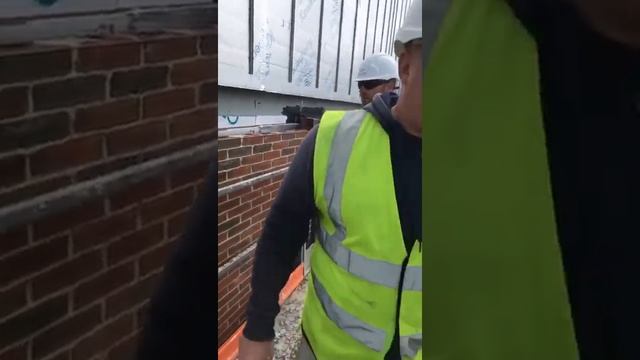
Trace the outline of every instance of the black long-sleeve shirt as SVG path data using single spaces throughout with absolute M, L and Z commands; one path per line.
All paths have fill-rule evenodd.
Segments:
M 317 128 L 314 128 L 302 143 L 291 165 L 269 214 L 257 248 L 252 281 L 252 294 L 249 302 L 247 323 L 244 333 L 246 337 L 252 340 L 268 340 L 274 337 L 274 320 L 279 310 L 277 301 L 279 292 L 293 269 L 295 258 L 308 236 L 309 222 L 316 213 L 313 195 L 313 155 Z M 365 109 L 375 115 L 384 129 L 389 134 L 391 158 L 397 202 L 405 246 L 410 251 L 415 239 L 422 239 L 421 232 L 421 139 L 410 134 L 392 117 L 390 109 L 398 98 L 392 93 L 387 93 L 377 98 Z M 387 357 L 389 359 L 399 359 L 399 350 L 396 339 Z

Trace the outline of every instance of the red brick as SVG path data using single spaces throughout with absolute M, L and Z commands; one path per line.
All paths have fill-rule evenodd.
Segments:
M 200 108 L 200 109 L 174 117 L 170 123 L 169 133 L 171 139 L 195 134 L 203 131 L 216 129 L 217 125 L 216 120 L 216 108 Z
M 20 344 L 0 352 L 0 360 L 28 360 L 28 343 L 24 343 Z
M 254 164 L 260 162 L 264 160 L 264 155 L 262 154 L 257 154 L 248 156 L 242 158 L 242 163 L 243 165 L 247 165 Z
M 217 177 L 218 179 L 218 183 L 219 185 L 226 180 L 227 180 L 227 174 L 224 172 L 219 172 Z
M 49 82 L 47 83 L 34 85 L 33 90 L 33 104 L 35 111 L 54 109 L 97 101 L 104 100 L 106 95 L 106 77 L 103 75 L 92 75 Z
M 56 325 L 35 337 L 33 341 L 33 359 L 40 359 L 49 354 L 68 345 L 76 339 L 94 329 L 101 322 L 101 312 L 100 305 L 96 305 L 76 314 L 71 317 Z
M 167 189 L 165 179 L 164 177 L 154 177 L 132 185 L 113 194 L 110 198 L 110 202 L 112 211 L 126 207 L 137 203 L 145 199 L 164 193 Z
M 133 336 L 119 343 L 108 351 L 108 360 L 134 360 L 136 357 L 136 352 L 138 341 L 137 336 Z
M 78 132 L 84 132 L 109 128 L 124 124 L 133 122 L 139 119 L 139 99 L 125 99 L 123 100 L 115 101 L 91 107 L 80 109 L 76 112 L 76 117 L 74 123 L 74 129 Z
M 237 218 L 232 218 L 229 220 L 221 224 L 219 224 L 218 228 L 218 232 L 221 233 L 226 231 L 230 229 L 240 223 L 240 218 L 236 217 Z
M 243 146 L 252 145 L 263 144 L 264 140 L 265 142 L 265 137 L 261 135 L 248 135 L 242 138 L 242 144 Z
M 66 295 L 61 295 L 42 302 L 22 312 L 0 322 L 0 350 L 29 336 L 65 316 L 68 310 L 68 300 Z
M 291 132 L 287 132 L 289 133 L 283 133 L 282 135 L 282 139 L 285 140 L 290 140 L 295 138 L 295 133 Z
M 32 280 L 32 297 L 37 300 L 54 292 L 77 283 L 82 279 L 100 271 L 103 267 L 102 255 L 100 251 L 95 251 L 79 256 L 59 265 L 54 268 L 49 270 Z
M 218 167 L 218 171 L 221 172 L 229 170 L 237 167 L 241 165 L 241 159 L 239 158 L 232 158 L 234 159 L 224 160 L 219 162 Z
M 254 207 L 259 207 L 270 199 L 270 194 L 265 194 L 267 195 L 263 195 L 255 199 L 251 202 L 253 208 Z
M 28 93 L 28 87 L 13 87 L 0 90 L 0 107 L 0 120 L 20 116 L 26 114 L 29 106 Z
M 136 154 L 132 154 L 123 156 L 116 158 L 108 158 L 102 162 L 91 164 L 80 169 L 74 174 L 75 182 L 79 182 L 97 178 L 140 163 L 142 162 Z
M 217 58 L 200 58 L 191 61 L 174 64 L 171 73 L 171 82 L 175 85 L 183 85 L 201 82 L 207 80 L 215 79 L 217 75 Z
M 46 218 L 35 223 L 34 226 L 34 238 L 37 239 L 43 238 L 65 230 L 68 230 L 73 227 L 100 217 L 104 215 L 104 205 L 102 199 L 76 207 Z
M 0 289 L 6 286 L 18 279 L 44 269 L 49 266 L 68 257 L 68 236 L 53 239 L 31 247 L 25 250 L 1 259 L 0 262 Z
M 308 133 L 307 131 L 299 131 L 301 132 L 296 132 L 295 134 L 295 138 L 300 139 L 304 139 Z
M 109 156 L 112 156 L 140 150 L 163 142 L 167 140 L 166 127 L 166 121 L 160 120 L 132 126 L 127 128 L 118 130 L 108 134 L 106 139 L 107 143 L 107 151 Z
M 167 237 L 170 239 L 183 233 L 185 229 L 187 223 L 188 211 L 185 211 L 175 215 L 168 219 Z
M 0 188 L 11 186 L 23 182 L 26 178 L 26 157 L 23 155 L 16 155 L 0 158 L 0 169 L 2 169 L 2 176 L 0 176 Z
M 150 41 L 144 45 L 144 55 L 146 63 L 154 63 L 175 60 L 195 56 L 197 51 L 196 49 L 197 39 L 190 37 L 185 37 L 183 38 L 173 38 Z
M 281 154 L 282 156 L 286 156 L 294 154 L 296 152 L 296 148 L 291 148 L 285 148 L 281 150 Z
M 256 172 L 263 171 L 267 170 L 271 168 L 271 161 L 267 161 L 269 160 L 265 161 L 264 161 L 251 166 L 251 168 L 250 172 Z
M 219 150 L 218 153 L 218 161 L 224 160 L 228 158 L 228 151 L 224 150 Z
M 287 146 L 287 142 L 285 141 L 277 141 L 279 142 L 274 142 L 272 148 L 274 150 L 282 149 L 286 147 Z
M 218 99 L 218 86 L 216 82 L 208 82 L 200 85 L 199 92 L 199 104 L 204 104 L 217 103 Z
M 28 231 L 26 226 L 20 226 L 4 230 L 0 230 L 0 257 L 1 257 L 9 253 L 9 252 L 24 246 L 28 244 Z
M 292 147 L 293 146 L 297 147 L 299 145 L 302 143 L 302 139 L 294 139 L 296 140 L 292 140 L 288 141 L 288 146 Z
M 229 218 L 232 218 L 238 216 L 247 211 L 251 209 L 251 204 L 247 203 L 245 203 L 235 208 L 230 210 L 227 215 L 228 215 Z
M 280 152 L 279 150 L 276 150 L 265 153 L 264 154 L 264 160 L 273 160 L 279 157 L 280 157 Z
M 259 207 L 251 207 L 249 203 L 250 210 L 246 212 L 241 215 L 241 221 L 244 222 L 250 220 L 254 215 L 258 214 L 261 210 L 261 208 Z
M 11 188 L 7 191 L 4 192 L 0 191 L 0 204 L 4 204 L 6 205 L 13 204 L 26 199 L 31 199 L 43 194 L 69 185 L 72 183 L 70 175 L 59 175 L 61 176 L 52 177 L 36 181 L 16 187 Z
M 123 44 L 114 44 L 95 46 L 89 46 L 78 49 L 76 67 L 77 71 L 82 72 L 86 72 L 100 70 L 109 70 L 124 67 L 134 66 L 140 64 L 141 59 L 140 52 L 140 45 L 137 43 L 127 43 Z
M 73 231 L 73 248 L 74 252 L 78 252 L 98 246 L 122 234 L 126 233 L 135 229 L 136 225 L 137 217 L 135 212 L 131 210 L 109 215 L 109 216 L 87 224 L 83 224 L 78 228 Z
M 228 154 L 229 158 L 243 157 L 246 156 L 250 155 L 252 152 L 252 147 L 250 146 L 246 146 L 242 147 L 228 150 Z M 263 146 L 261 145 L 256 145 L 259 146 Z
M 257 145 L 253 147 L 253 152 L 254 154 L 266 152 L 272 150 L 272 144 L 264 144 L 260 145 Z
M 52 145 L 46 147 L 34 153 L 30 156 L 30 162 L 31 174 L 35 176 L 47 174 L 83 165 L 103 159 L 103 140 L 102 136 L 95 135 L 72 139 L 60 144 Z
M 243 203 L 248 202 L 256 198 L 261 195 L 261 191 L 257 190 L 246 194 L 241 197 L 241 202 Z M 259 187 L 255 185 L 254 185 L 253 189 L 258 189 Z
M 230 149 L 235 148 L 241 146 L 242 142 L 242 138 L 222 138 L 218 140 L 218 149 L 221 150 Z
M 3 318 L 8 315 L 15 312 L 27 305 L 27 295 L 26 284 L 22 283 L 7 289 L 0 290 L 0 304 L 3 304 L 0 307 L 0 318 Z
M 3 84 L 36 80 L 52 77 L 65 75 L 71 72 L 71 51 L 68 49 L 47 49 L 49 50 L 29 53 L 21 53 L 10 55 L 4 55 L 0 56 L 0 83 Z
M 108 349 L 113 345 L 133 332 L 134 328 L 134 318 L 133 314 L 126 314 L 104 325 L 95 332 L 81 340 L 78 344 L 75 345 L 72 351 L 72 356 L 74 360 L 80 360 L 89 359 L 99 353 Z
M 209 143 L 217 137 L 217 132 L 214 130 L 212 131 L 185 138 L 178 139 L 170 142 L 163 146 L 155 149 L 151 149 L 140 154 L 142 161 L 145 161 L 174 153 L 178 151 L 195 147 L 202 144 Z
M 58 140 L 68 136 L 70 133 L 70 118 L 68 113 L 64 112 L 50 114 L 22 119 L 10 122 L 4 122 L 0 124 L 0 152 L 9 151 L 22 148 L 26 148 L 52 141 Z
M 182 89 L 174 89 L 155 94 L 147 95 L 143 100 L 143 117 L 146 118 L 162 116 L 167 115 L 192 108 L 195 106 L 195 90 L 192 88 L 184 88 Z
M 202 179 L 207 175 L 208 168 L 208 162 L 200 162 L 182 168 L 170 174 L 170 178 L 171 186 L 173 189 L 181 187 L 198 181 Z
M 265 143 L 269 143 L 280 142 L 281 138 L 282 140 L 282 135 L 280 134 L 272 134 L 264 137 L 264 141 Z
M 112 318 L 123 312 L 131 309 L 148 299 L 155 287 L 158 280 L 158 274 L 154 274 L 140 281 L 130 285 L 116 293 L 110 296 L 106 300 L 106 310 L 107 318 Z
M 284 166 L 288 164 L 289 163 L 287 159 L 288 158 L 277 158 L 279 159 L 274 159 L 271 164 L 272 167 L 274 168 Z
M 140 276 L 146 276 L 146 275 L 161 269 L 165 264 L 172 249 L 175 242 L 168 242 L 161 245 L 153 250 L 141 256 L 139 262 Z
M 131 234 L 126 236 L 119 240 L 112 243 L 107 249 L 107 256 L 109 265 L 116 264 L 145 250 L 163 241 L 164 239 L 164 225 L 161 223 L 146 227 Z
M 96 277 L 81 284 L 74 290 L 74 309 L 79 309 L 101 298 L 119 288 L 125 286 L 133 281 L 135 276 L 135 270 L 133 262 L 129 262 L 107 270 Z
M 140 69 L 117 72 L 112 75 L 111 82 L 111 96 L 114 97 L 122 96 L 132 94 L 139 94 L 153 90 L 161 89 L 167 87 L 168 83 L 168 72 L 169 70 L 167 66 L 159 66 L 155 67 L 147 67 Z
M 251 166 L 247 165 L 248 166 L 243 166 L 233 169 L 229 171 L 228 176 L 231 179 L 241 177 L 250 174 L 252 170 L 251 171 Z
M 208 35 L 200 37 L 199 47 L 200 51 L 200 54 L 205 55 L 215 54 L 217 53 L 217 49 L 218 39 L 217 34 L 212 34 L 214 35 Z
M 156 199 L 150 201 L 142 205 L 140 212 L 142 223 L 147 223 L 162 217 L 190 207 L 193 202 L 193 188 L 190 187 L 185 189 L 173 192 L 162 196 Z

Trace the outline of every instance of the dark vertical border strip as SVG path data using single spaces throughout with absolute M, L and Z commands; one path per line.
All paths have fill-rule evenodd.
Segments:
M 291 8 L 290 31 L 290 36 L 289 53 L 288 76 L 288 82 L 290 83 L 292 82 L 293 68 L 293 57 L 294 49 L 295 27 L 295 18 L 296 4 L 296 0 L 291 0 Z
M 249 74 L 253 74 L 254 56 L 254 20 L 255 22 L 254 15 L 254 0 L 249 0 L 249 19 L 248 23 L 249 29 L 249 45 L 248 43 L 249 51 L 248 57 L 249 67 Z
M 353 33 L 352 45 L 351 58 L 351 62 L 349 76 L 349 81 L 348 94 L 351 95 L 353 76 L 354 61 L 356 44 L 355 43 L 356 37 L 358 16 L 359 4 L 359 0 L 356 0 L 356 6 L 354 22 Z
M 387 10 L 388 0 L 385 0 L 385 3 L 384 8 L 382 21 L 381 38 L 379 46 L 379 52 L 382 52 L 383 45 L 385 45 L 383 40 L 385 37 L 385 25 L 387 22 Z M 388 25 L 387 27 L 387 32 L 388 30 Z
M 368 39 L 369 20 L 370 18 L 370 10 L 371 0 L 368 0 L 367 13 L 365 25 L 365 30 L 363 50 L 363 60 L 365 59 L 366 53 L 366 47 Z
M 339 25 L 339 30 L 338 47 L 336 65 L 336 73 L 334 87 L 334 92 L 337 92 L 340 66 L 341 45 L 342 30 L 343 26 L 344 8 L 344 0 L 341 0 L 340 18 Z
M 379 11 L 380 0 L 377 0 L 376 13 L 374 27 L 373 41 L 372 52 L 371 51 L 372 55 L 375 51 L 376 42 L 377 32 L 377 27 Z
M 322 37 L 323 26 L 324 6 L 324 0 L 321 0 L 321 3 L 319 27 L 318 44 L 317 64 L 316 73 L 316 88 L 319 88 L 320 66 L 321 59 Z

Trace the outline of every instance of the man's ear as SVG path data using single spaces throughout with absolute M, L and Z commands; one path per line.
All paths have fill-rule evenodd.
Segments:
M 410 69 L 411 57 L 409 56 L 409 52 L 405 50 L 406 51 L 402 52 L 398 60 L 398 66 L 399 76 L 402 83 L 406 83 L 410 73 Z

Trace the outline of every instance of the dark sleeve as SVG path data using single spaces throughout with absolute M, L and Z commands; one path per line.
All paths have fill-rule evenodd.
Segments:
M 147 319 L 138 349 L 138 359 L 199 359 L 214 358 L 217 350 L 215 341 L 217 330 L 216 292 L 215 287 L 211 285 L 217 276 L 217 270 L 213 259 L 216 253 L 217 220 L 217 159 L 215 159 L 209 171 L 203 191 L 191 211 L 185 232 L 177 244 L 166 267 L 159 285 L 151 300 Z
M 544 27 L 551 21 L 552 9 L 548 1 L 565 1 L 563 0 L 506 0 L 509 4 L 518 18 L 531 34 L 535 37 L 539 36 Z
M 317 128 L 313 128 L 309 133 L 299 148 L 295 157 L 290 166 L 268 216 L 261 236 L 258 242 L 255 259 L 251 284 L 252 290 L 247 311 L 247 321 L 243 336 L 254 341 L 266 341 L 274 338 L 274 322 L 280 308 L 278 302 L 279 293 L 285 284 L 295 265 L 295 260 L 308 236 L 310 220 L 315 213 L 313 186 L 313 156 Z

